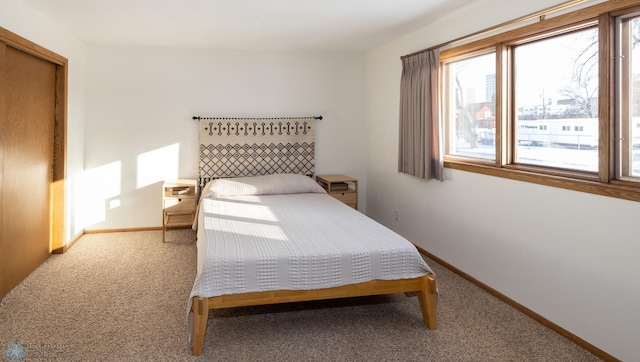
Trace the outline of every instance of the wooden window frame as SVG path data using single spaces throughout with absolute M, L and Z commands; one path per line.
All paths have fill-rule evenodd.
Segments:
M 477 41 L 441 51 L 441 62 L 448 62 L 462 59 L 489 49 L 495 49 L 496 55 L 496 162 L 486 162 L 455 156 L 445 156 L 444 166 L 449 168 L 566 189 L 634 201 L 640 201 L 640 182 L 616 179 L 616 143 L 614 139 L 616 127 L 615 116 L 615 44 L 614 37 L 615 17 L 627 13 L 640 10 L 639 0 L 611 0 L 590 7 L 548 19 L 541 18 L 539 22 L 485 38 Z M 511 46 L 590 26 L 597 22 L 599 36 L 599 74 L 598 117 L 599 139 L 598 172 L 587 172 L 513 163 L 514 145 L 513 136 L 514 132 L 512 120 L 515 116 L 514 101 L 509 95 L 513 91 L 512 64 L 509 60 Z

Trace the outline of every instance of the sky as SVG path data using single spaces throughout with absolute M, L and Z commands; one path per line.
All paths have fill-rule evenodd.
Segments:
M 551 98 L 554 103 L 559 99 L 567 98 L 559 93 L 561 89 L 571 84 L 574 63 L 581 50 L 586 48 L 592 41 L 592 36 L 598 30 L 590 29 L 589 30 L 556 37 L 546 40 L 520 45 L 515 48 L 518 106 L 533 105 L 541 105 L 543 93 L 545 99 Z M 494 52 L 457 62 L 455 68 L 464 87 L 474 89 L 475 99 L 467 102 L 474 102 L 491 101 L 485 98 L 486 88 L 486 75 L 495 74 L 495 57 Z M 597 73 L 594 73 L 591 87 L 597 87 Z

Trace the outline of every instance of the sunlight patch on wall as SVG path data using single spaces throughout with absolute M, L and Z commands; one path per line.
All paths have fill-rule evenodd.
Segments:
M 137 160 L 137 188 L 141 188 L 157 182 L 168 180 L 174 180 L 178 178 L 179 162 L 179 143 L 174 144 L 143 153 L 138 155 Z
M 106 220 L 106 209 L 112 205 L 109 199 L 121 195 L 121 183 L 122 161 L 117 161 L 102 166 L 85 171 L 78 176 L 76 199 L 75 200 L 75 210 L 80 211 L 75 213 L 75 224 L 78 229 L 86 227 Z
M 119 207 L 121 203 L 120 204 L 120 199 L 113 199 L 109 201 L 109 208 L 112 209 Z

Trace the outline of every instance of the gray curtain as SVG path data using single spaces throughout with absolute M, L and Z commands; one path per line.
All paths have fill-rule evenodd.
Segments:
M 420 178 L 443 180 L 443 165 L 439 119 L 438 96 L 439 50 L 437 49 L 402 58 L 402 71 L 400 95 L 400 119 L 398 171 Z

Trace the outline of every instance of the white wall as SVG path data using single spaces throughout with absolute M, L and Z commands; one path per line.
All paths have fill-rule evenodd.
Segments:
M 640 241 L 638 225 L 640 203 L 447 169 L 444 182 L 432 181 L 424 182 L 396 173 L 400 67 L 400 56 L 459 37 L 562 2 L 549 0 L 530 2 L 503 0 L 481 0 L 446 16 L 428 26 L 369 52 L 367 56 L 367 88 L 369 140 L 367 170 L 367 213 L 428 251 L 599 348 L 623 360 L 639 360 L 640 288 L 637 277 L 640 273 Z M 400 209 L 400 221 L 394 221 L 394 209 Z
M 74 186 L 83 171 L 84 163 L 84 134 L 86 62 L 86 47 L 84 43 L 57 24 L 51 22 L 18 0 L 0 0 L 0 26 L 68 59 L 68 99 L 67 142 L 67 178 L 66 191 L 67 205 L 71 205 L 76 197 Z M 65 240 L 69 241 L 82 230 L 74 222 L 74 208 L 67 207 L 66 224 L 67 235 Z
M 152 227 L 161 225 L 161 180 L 175 178 L 196 178 L 198 170 L 198 138 L 197 123 L 191 116 L 244 116 L 261 117 L 322 115 L 325 119 L 317 121 L 316 173 L 345 173 L 362 181 L 361 205 L 365 208 L 366 144 L 365 94 L 366 58 L 364 53 L 321 54 L 126 47 L 99 45 L 89 45 L 88 50 L 86 151 L 86 178 L 91 187 L 85 189 L 77 207 L 86 211 L 79 218 L 78 223 L 89 229 Z

